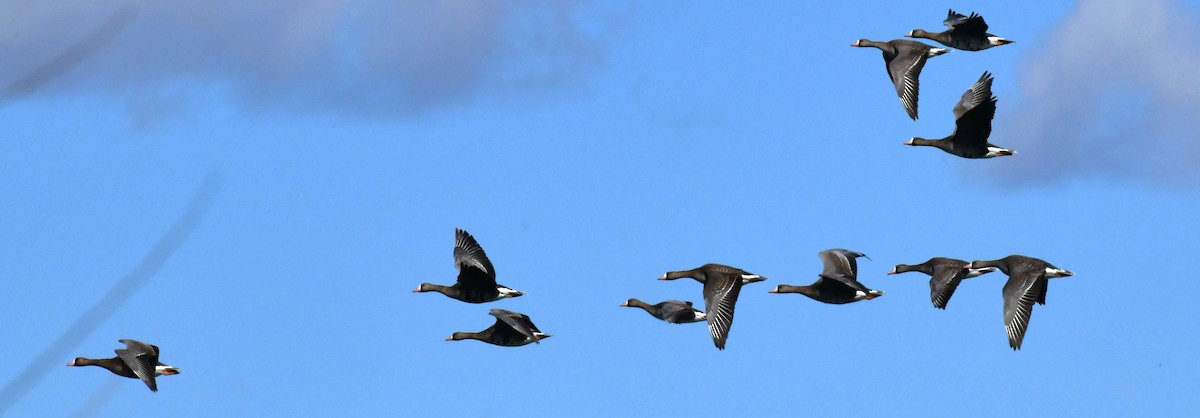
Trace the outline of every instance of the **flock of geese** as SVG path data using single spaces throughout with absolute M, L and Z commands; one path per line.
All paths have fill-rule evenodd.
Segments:
M 1010 348 L 1020 350 L 1034 304 L 1045 304 L 1048 279 L 1074 275 L 1040 259 L 1018 255 L 1011 255 L 1000 259 L 968 262 L 959 259 L 935 257 L 916 265 L 898 264 L 887 274 L 898 274 L 915 271 L 930 275 L 931 302 L 935 308 L 944 309 L 961 281 L 999 270 L 1009 277 L 1003 288 L 1003 317 Z M 706 321 L 715 346 L 723 351 L 733 322 L 736 301 L 744 285 L 767 280 L 764 276 L 726 265 L 709 263 L 694 269 L 666 272 L 658 280 L 694 279 L 701 284 L 705 310 L 698 310 L 691 301 L 668 300 L 653 305 L 631 297 L 619 306 L 638 308 L 663 321 L 674 324 Z M 997 100 L 991 93 L 992 75 L 985 73 L 966 91 L 953 110 L 956 120 L 956 130 L 943 139 L 911 138 L 905 145 L 935 147 L 954 155 L 966 158 L 988 158 L 1012 155 L 1016 152 L 988 143 Z M 450 286 L 422 283 L 412 292 L 437 292 L 459 301 L 476 304 L 523 296 L 523 292 L 497 283 L 495 268 L 476 239 L 464 230 L 456 229 L 453 255 L 458 274 L 456 282 Z M 884 296 L 884 292 L 868 288 L 858 281 L 857 259 L 865 254 L 844 249 L 830 249 L 818 253 L 824 268 L 812 284 L 799 286 L 780 284 L 768 293 L 798 293 L 826 304 L 845 304 Z M 861 39 L 850 45 L 881 49 L 888 73 L 905 110 L 914 121 L 918 116 L 919 75 L 927 60 L 950 51 L 914 41 L 900 39 L 884 42 Z M 76 358 L 67 366 L 98 366 L 124 377 L 141 379 L 152 391 L 157 391 L 156 376 L 178 374 L 181 370 L 159 362 L 159 347 L 130 339 L 121 339 L 127 347 L 115 350 L 117 357 L 100 359 Z M 950 10 L 944 24 L 950 28 L 937 34 L 915 28 L 906 37 L 930 39 L 948 47 L 968 51 L 978 51 L 1013 42 L 989 33 L 983 17 L 973 12 L 969 17 Z M 541 332 L 528 315 L 503 309 L 490 309 L 496 323 L 479 332 L 453 332 L 447 341 L 474 339 L 495 345 L 513 347 L 537 343 L 552 335 Z
M 1044 304 L 1048 279 L 1074 275 L 1039 259 L 1018 255 L 1012 255 L 996 260 L 978 260 L 971 262 L 950 258 L 936 257 L 917 265 L 897 264 L 888 275 L 916 271 L 930 275 L 931 300 L 935 308 L 944 309 L 962 280 L 999 270 L 1010 277 L 1003 289 L 1005 327 L 1013 350 L 1019 350 L 1027 328 L 1034 303 Z M 703 285 L 702 294 L 706 309 L 702 312 L 689 301 L 668 300 L 653 305 L 632 297 L 619 306 L 641 308 L 657 319 L 676 324 L 706 321 L 715 346 L 723 351 L 732 325 L 737 299 L 744 285 L 767 280 L 764 276 L 726 265 L 711 263 L 693 269 L 665 272 L 658 280 L 694 279 Z M 454 260 L 459 273 L 456 283 L 450 286 L 422 283 L 412 292 L 437 292 L 454 299 L 475 304 L 522 296 L 523 292 L 498 284 L 492 264 L 475 238 L 464 230 L 456 229 Z M 858 281 L 857 257 L 867 257 L 864 253 L 843 249 L 830 249 L 818 253 L 824 267 L 814 283 L 800 286 L 781 284 L 767 292 L 772 293 L 798 293 L 820 302 L 831 304 L 845 304 L 884 296 L 883 291 L 868 288 Z M 527 315 L 502 309 L 491 309 L 490 314 L 497 319 L 491 327 L 478 332 L 454 332 L 446 341 L 473 339 L 500 346 L 521 346 L 538 342 L 552 335 L 541 332 Z
M 956 120 L 956 130 L 950 135 L 941 139 L 928 139 L 915 137 L 904 144 L 915 146 L 932 146 L 959 157 L 977 159 L 1012 155 L 1017 152 L 991 144 L 987 140 L 991 133 L 991 125 L 996 109 L 996 99 L 991 93 L 992 77 L 988 72 L 984 72 L 980 79 L 967 90 L 953 109 Z M 860 39 L 850 45 L 857 47 L 871 47 L 881 49 L 887 70 L 902 104 L 910 118 L 916 120 L 918 115 L 919 75 L 928 59 L 947 53 L 947 49 L 932 47 L 920 42 L 901 39 L 883 42 Z M 950 9 L 944 24 L 950 28 L 940 33 L 932 33 L 919 29 L 912 30 L 905 36 L 932 40 L 952 48 L 969 51 L 978 51 L 1013 42 L 987 32 L 988 26 L 981 15 L 974 13 L 967 17 Z

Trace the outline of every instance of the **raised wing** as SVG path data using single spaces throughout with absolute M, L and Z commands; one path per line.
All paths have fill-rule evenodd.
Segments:
M 989 72 L 985 71 L 982 75 L 962 96 L 956 105 L 953 110 L 956 119 L 961 118 L 968 111 L 984 103 L 992 98 L 992 91 L 993 77 Z
M 830 277 L 845 276 L 855 280 L 857 276 L 857 266 L 856 257 L 865 256 L 865 254 L 842 249 L 830 249 L 818 253 L 823 263 L 823 270 L 822 275 Z
M 951 10 L 950 13 L 952 17 L 948 17 L 944 23 L 952 28 L 956 34 L 971 34 L 984 35 L 988 29 L 988 26 L 981 15 L 973 12 L 968 16 L 964 16 Z
M 955 141 L 961 144 L 985 147 L 992 128 L 992 123 L 995 113 L 997 100 L 992 94 L 991 88 L 993 80 L 989 72 L 984 72 L 980 78 L 971 88 L 966 91 L 954 109 L 956 120 L 956 129 L 954 135 Z
M 483 249 L 473 237 L 464 230 L 456 229 L 456 235 L 454 251 L 455 266 L 460 270 L 459 281 L 468 284 L 486 285 L 495 286 L 496 276 L 495 270 Z

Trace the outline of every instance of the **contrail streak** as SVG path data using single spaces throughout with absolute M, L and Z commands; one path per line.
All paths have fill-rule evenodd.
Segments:
M 108 43 L 130 23 L 137 14 L 138 9 L 129 3 L 128 2 L 106 18 L 101 25 L 45 64 L 38 67 L 23 77 L 11 83 L 4 89 L 2 106 L 5 102 L 17 100 L 32 93 L 54 79 L 66 73 L 88 57 L 95 53 Z
M 193 198 L 186 210 L 134 269 L 123 277 L 94 305 L 75 320 L 68 328 L 17 375 L 0 390 L 0 416 L 41 381 L 50 370 L 60 364 L 55 360 L 65 357 L 96 327 L 107 320 L 150 280 L 170 257 L 188 238 L 209 208 L 220 188 L 220 176 L 215 174 L 209 174 Z

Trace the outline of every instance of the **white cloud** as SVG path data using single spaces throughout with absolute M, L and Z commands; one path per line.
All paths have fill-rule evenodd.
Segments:
M 114 0 L 55 0 L 38 2 L 11 2 L 0 17 L 0 55 L 23 59 L 0 69 L 0 78 L 10 86 L 7 96 L 102 93 L 133 97 L 184 85 L 229 89 L 248 105 L 304 111 L 313 110 L 366 115 L 404 115 L 489 93 L 544 90 L 580 80 L 604 63 L 606 39 L 615 26 L 610 13 L 583 0 L 572 0 L 541 4 L 518 0 L 395 1 L 391 0 L 217 0 L 204 2 L 168 0 L 122 2 Z M 126 6 L 133 18 L 112 29 L 111 16 Z M 68 60 L 60 57 L 74 45 L 84 45 Z M 48 72 L 42 67 L 58 58 L 59 65 Z M 30 73 L 44 75 L 29 82 Z
M 1019 98 L 1000 102 L 992 142 L 1018 151 L 1018 155 L 991 162 L 985 168 L 989 179 L 1008 185 L 1034 185 L 1071 179 L 1096 179 L 1184 186 L 1200 185 L 1200 72 L 1200 43 L 1193 42 L 1200 33 L 1200 26 L 1195 11 L 1172 0 L 1081 0 L 1060 25 L 1039 42 L 1040 46 L 1023 67 L 1018 77 Z

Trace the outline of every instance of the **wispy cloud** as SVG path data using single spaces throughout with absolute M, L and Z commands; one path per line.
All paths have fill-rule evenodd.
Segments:
M 116 1 L 53 0 L 45 2 L 16 2 L 0 13 L 0 54 L 24 59 L 0 68 L 0 80 L 20 80 L 42 63 L 54 61 L 54 52 L 69 49 L 124 6 L 136 10 L 136 18 L 118 33 L 102 32 L 110 37 L 100 52 L 84 51 L 73 67 L 42 87 L 37 95 L 104 93 L 140 100 L 185 86 L 228 91 L 249 106 L 302 111 L 312 110 L 378 116 L 405 115 L 485 94 L 523 93 L 544 91 L 579 81 L 604 64 L 607 40 L 619 21 L 617 12 L 582 0 L 537 3 L 521 0 L 312 0 Z
M 1192 41 L 1200 34 L 1200 23 L 1194 10 L 1173 0 L 1081 0 L 1060 25 L 1048 34 L 1020 70 L 1018 81 L 1020 97 L 1000 103 L 992 143 L 1018 150 L 1018 155 L 993 162 L 984 168 L 988 178 L 1006 185 L 1027 186 L 1074 179 L 1091 179 L 1192 187 L 1200 185 L 1200 72 L 1200 44 Z

